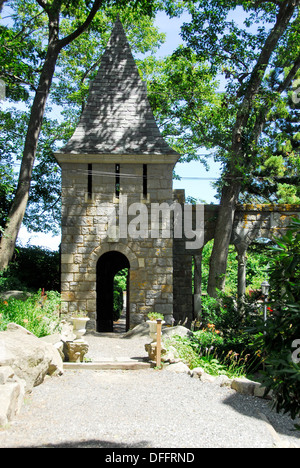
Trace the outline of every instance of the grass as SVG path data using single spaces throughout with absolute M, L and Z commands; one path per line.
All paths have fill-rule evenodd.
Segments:
M 201 367 L 207 373 L 214 376 L 225 375 L 230 378 L 245 377 L 247 376 L 247 369 L 249 366 L 249 355 L 240 355 L 231 351 L 224 356 L 218 356 L 215 350 L 212 346 L 201 351 L 199 347 L 197 348 L 193 342 L 188 338 L 174 335 L 163 342 L 167 350 L 175 352 L 176 356 L 182 360 L 191 370 L 197 367 Z
M 44 294 L 42 294 L 41 290 L 24 300 L 12 298 L 0 301 L 0 330 L 6 330 L 8 323 L 13 322 L 24 327 L 38 337 L 42 337 L 54 333 L 59 328 L 59 318 L 60 294 L 55 291 L 50 291 Z

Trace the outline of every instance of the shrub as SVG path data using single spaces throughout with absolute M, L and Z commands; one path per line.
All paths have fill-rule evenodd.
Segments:
M 292 358 L 294 341 L 300 339 L 300 272 L 299 268 L 300 260 L 300 220 L 294 219 L 286 235 L 277 240 L 277 246 L 272 249 L 274 258 L 270 276 L 272 304 L 275 313 L 269 314 L 266 325 L 262 323 L 258 327 L 259 334 L 256 344 L 265 356 L 265 376 L 264 383 L 274 396 L 274 406 L 278 412 L 282 410 L 290 414 L 293 419 L 300 415 L 300 362 L 293 362 Z
M 24 301 L 12 298 L 5 301 L 0 302 L 0 330 L 5 330 L 9 322 L 13 322 L 24 327 L 38 337 L 42 337 L 51 334 L 59 328 L 59 316 L 60 294 L 55 291 L 50 291 L 43 295 L 40 290 L 35 294 L 34 294 Z
M 175 348 L 178 357 L 186 364 L 192 369 L 199 366 L 201 361 L 197 352 L 194 348 L 191 341 L 187 337 L 183 337 L 176 335 L 168 338 L 164 340 L 164 344 L 167 350 L 171 348 Z
M 261 311 L 258 310 L 255 297 L 247 296 L 243 308 L 239 308 L 234 297 L 228 296 L 220 292 L 217 300 L 208 296 L 203 298 L 201 318 L 201 325 L 203 329 L 207 329 L 208 325 L 214 325 L 215 329 L 219 330 L 222 340 L 216 341 L 214 345 L 219 353 L 223 353 L 224 355 L 233 350 L 236 353 L 252 354 L 253 352 L 251 345 L 255 335 L 254 324 L 258 316 L 261 316 Z M 250 328 L 253 331 L 250 333 Z
M 60 257 L 59 252 L 55 252 L 36 246 L 29 247 L 17 247 L 13 260 L 5 271 L 0 273 L 0 291 L 5 291 L 13 289 L 31 291 L 36 291 L 41 288 L 49 291 L 51 290 L 60 291 Z
M 245 376 L 247 372 L 247 366 L 249 355 L 239 355 L 231 351 L 223 358 L 218 357 L 217 351 L 212 346 L 209 348 L 202 348 L 204 341 L 206 345 L 212 342 L 212 334 L 216 340 L 220 339 L 216 333 L 208 332 L 202 333 L 196 332 L 197 336 L 187 337 L 182 337 L 175 335 L 165 340 L 164 344 L 167 350 L 171 349 L 175 350 L 178 357 L 192 369 L 196 367 L 201 367 L 208 374 L 216 376 L 223 374 L 229 377 L 236 377 Z M 198 343 L 202 343 L 200 347 Z
M 224 344 L 224 340 L 222 336 L 220 336 L 219 331 L 214 328 L 216 327 L 212 324 L 208 324 L 208 328 L 206 329 L 200 330 L 193 333 L 192 341 L 195 347 L 199 353 L 203 353 L 207 350 L 221 346 Z

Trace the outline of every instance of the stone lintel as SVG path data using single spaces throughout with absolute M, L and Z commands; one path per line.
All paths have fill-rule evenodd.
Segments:
M 115 163 L 138 164 L 136 163 L 145 164 L 175 164 L 178 160 L 178 155 L 170 154 L 143 154 L 139 155 L 135 154 L 82 154 L 68 153 L 68 154 L 56 152 L 55 157 L 59 164 L 60 165 L 64 163 L 81 164 L 90 164 L 95 163 L 99 164 L 106 163 Z

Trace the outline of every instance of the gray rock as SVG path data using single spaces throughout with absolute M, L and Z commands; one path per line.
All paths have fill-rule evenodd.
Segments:
M 25 328 L 18 324 L 12 322 L 7 325 L 7 331 L 19 331 L 23 333 L 24 334 L 28 335 L 35 336 L 34 334 Z
M 266 387 L 265 387 L 261 384 L 257 382 L 254 382 L 254 396 L 256 397 L 270 399 L 272 398 L 272 392 L 265 394 L 266 392 Z
M 15 290 L 11 290 L 1 293 L 0 296 L 1 300 L 7 300 L 11 298 L 12 298 L 25 301 L 29 296 L 30 298 L 30 293 L 25 292 L 23 291 Z
M 22 330 L 22 327 L 16 327 L 10 326 L 7 331 L 0 332 L 0 341 L 1 345 L 0 354 L 0 366 L 6 365 L 10 365 L 16 376 L 26 381 L 26 392 L 30 392 L 33 387 L 42 383 L 46 375 L 51 375 L 54 373 L 63 374 L 63 363 L 58 351 L 52 344 L 44 342 L 32 334 L 28 334 L 27 330 Z
M 1 366 L 0 369 L 0 385 L 4 385 L 7 381 L 9 378 L 13 377 L 14 373 L 13 369 L 9 366 Z
M 149 325 L 145 322 L 143 323 L 141 323 L 130 330 L 124 335 L 124 339 L 128 339 L 138 337 L 148 336 L 150 340 L 149 333 Z
M 190 375 L 192 374 L 192 373 L 188 366 L 182 362 L 178 362 L 178 363 L 171 364 L 166 367 L 165 370 L 169 372 L 182 373 L 186 373 Z
M 221 387 L 228 387 L 230 388 L 232 384 L 232 379 L 231 379 L 225 375 L 219 375 L 217 378 L 217 382 L 220 386 Z
M 205 373 L 204 369 L 200 367 L 197 367 L 192 370 L 192 376 L 194 377 L 201 378 L 201 376 Z
M 179 325 L 178 326 L 170 327 L 163 327 L 162 330 L 162 336 L 164 337 L 168 337 L 176 335 L 183 337 L 186 336 L 191 336 L 193 333 L 187 328 L 183 326 Z
M 217 379 L 217 377 L 206 373 L 205 371 L 201 376 L 200 378 L 202 382 L 215 383 L 216 383 Z
M 12 376 L 10 370 L 10 375 L 9 380 L 7 380 L 4 385 L 0 385 L 0 426 L 4 426 L 14 418 L 19 412 L 22 406 L 24 399 L 26 382 L 13 374 Z
M 65 359 L 64 348 L 64 342 L 62 336 L 59 334 L 51 334 L 53 335 L 48 335 L 44 337 L 43 337 L 39 339 L 47 343 L 51 343 L 58 351 L 63 361 Z
M 252 381 L 245 378 L 236 378 L 232 380 L 231 388 L 235 390 L 239 393 L 246 395 L 252 395 L 254 394 L 255 382 Z

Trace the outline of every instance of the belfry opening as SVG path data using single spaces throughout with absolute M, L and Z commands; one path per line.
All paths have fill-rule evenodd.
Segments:
M 126 332 L 129 328 L 130 321 L 129 298 L 129 287 L 130 265 L 129 261 L 125 255 L 117 251 L 111 251 L 103 254 L 99 259 L 97 263 L 96 284 L 97 300 L 96 327 L 98 332 Z

